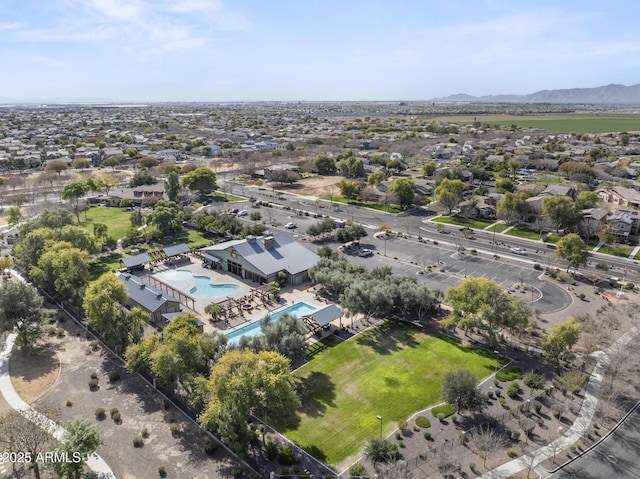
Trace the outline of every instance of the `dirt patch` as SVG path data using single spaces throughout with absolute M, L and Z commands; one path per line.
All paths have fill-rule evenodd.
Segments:
M 296 193 L 309 196 L 317 196 L 315 197 L 328 196 L 331 192 L 334 196 L 339 195 L 339 189 L 334 185 L 344 179 L 342 176 L 311 176 L 309 177 L 303 178 L 290 186 L 278 186 L 276 189 L 285 191 L 290 190 L 295 190 Z
M 59 375 L 59 361 L 56 352 L 49 349 L 39 350 L 34 353 L 21 353 L 14 350 L 10 358 L 9 365 L 9 369 L 12 383 L 19 396 L 27 403 L 31 403 L 44 394 L 55 382 Z M 0 415 L 5 414 L 10 409 L 4 398 L 0 396 Z

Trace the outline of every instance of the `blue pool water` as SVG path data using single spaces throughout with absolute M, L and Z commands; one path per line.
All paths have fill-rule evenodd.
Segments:
M 277 319 L 282 313 L 288 313 L 294 316 L 299 317 L 305 316 L 316 310 L 317 308 L 308 304 L 303 302 L 299 302 L 277 311 L 270 315 L 272 320 Z M 249 324 L 226 335 L 229 343 L 237 343 L 242 336 L 248 336 L 253 337 L 262 334 L 260 321 L 256 321 L 250 324 Z
M 185 270 L 174 270 L 165 272 L 159 274 L 160 279 L 177 289 L 188 291 L 193 297 L 211 299 L 234 295 L 240 291 L 241 287 L 235 284 L 212 284 L 209 276 L 194 275 L 191 271 Z

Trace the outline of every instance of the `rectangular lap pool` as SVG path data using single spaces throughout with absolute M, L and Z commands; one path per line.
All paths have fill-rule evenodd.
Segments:
M 299 302 L 286 307 L 271 313 L 270 315 L 272 320 L 277 319 L 282 313 L 288 313 L 297 317 L 302 317 L 314 312 L 317 308 L 308 304 L 303 302 Z M 246 336 L 251 337 L 260 335 L 262 332 L 260 322 L 259 320 L 231 332 L 226 335 L 229 343 L 237 343 L 242 336 Z

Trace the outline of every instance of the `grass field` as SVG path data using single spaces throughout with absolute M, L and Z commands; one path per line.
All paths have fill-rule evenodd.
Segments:
M 107 225 L 109 235 L 116 239 L 122 238 L 130 228 L 130 210 L 122 208 L 101 208 L 93 206 L 85 213 L 80 214 L 80 226 L 93 233 L 93 224 L 98 223 L 103 223 Z
M 212 201 L 221 202 L 246 201 L 246 198 L 237 196 L 230 194 L 225 193 L 218 191 L 206 195 L 214 200 Z
M 498 124 L 506 126 L 515 125 L 521 127 L 531 127 L 560 132 L 593 133 L 632 131 L 640 131 L 640 115 L 621 114 L 548 114 L 546 115 L 534 115 L 524 116 L 502 115 L 448 116 L 434 117 L 434 121 L 447 121 L 462 124 L 471 124 L 475 119 L 481 123 Z
M 397 427 L 397 420 L 408 418 L 415 412 L 439 402 L 443 377 L 449 370 L 470 369 L 480 379 L 492 373 L 496 364 L 495 355 L 474 349 L 462 347 L 453 340 L 430 335 L 410 325 L 393 322 L 386 322 L 381 325 L 335 347 L 319 348 L 311 361 L 294 373 L 301 395 L 302 407 L 299 413 L 299 422 L 293 425 L 278 425 L 279 429 L 317 458 L 337 466 L 360 450 L 367 437 L 378 434 L 380 424 L 375 416 L 383 417 L 383 431 L 388 432 Z
M 466 218 L 459 216 L 441 216 L 433 219 L 432 222 L 439 223 L 450 224 L 454 225 L 465 226 L 478 229 L 483 229 L 489 226 L 494 223 L 494 221 L 488 220 L 476 219 L 472 219 Z
M 353 200 L 348 199 L 343 197 L 336 197 L 323 196 L 321 199 L 329 201 L 363 207 L 391 213 L 399 213 L 404 211 L 400 206 L 396 205 L 387 205 L 379 203 L 367 203 L 359 201 Z
M 502 223 L 495 223 L 495 224 L 488 228 L 487 231 L 499 233 L 501 233 L 510 227 L 509 225 Z
M 632 247 L 620 245 L 603 245 L 598 251 L 598 252 L 624 258 L 628 258 L 631 253 L 632 253 L 634 248 Z

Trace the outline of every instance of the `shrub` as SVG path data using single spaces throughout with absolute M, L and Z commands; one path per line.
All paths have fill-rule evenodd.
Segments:
M 104 420 L 106 418 L 106 414 L 104 409 L 102 408 L 97 408 L 95 411 L 95 415 L 96 419 L 100 420 Z
M 408 427 L 408 423 L 406 420 L 402 419 L 400 420 L 398 420 L 397 425 L 398 423 L 398 427 L 402 433 L 403 432 L 406 431 Z
M 167 475 L 166 471 L 165 466 L 160 466 L 159 465 L 158 470 L 159 477 L 163 478 L 167 476 Z
M 365 466 L 360 463 L 354 463 L 349 469 L 349 473 L 350 477 L 357 477 L 366 476 L 367 472 Z
M 517 452 L 512 448 L 508 448 L 510 449 L 507 449 L 506 453 L 509 458 L 514 458 L 518 456 Z
M 542 270 L 542 268 L 540 264 L 536 263 L 534 263 L 533 268 L 536 270 Z
M 519 379 L 522 379 L 522 373 L 518 367 L 507 367 L 496 373 L 496 380 L 503 382 L 507 382 Z
M 219 446 L 218 445 L 214 440 L 210 439 L 209 439 L 205 442 L 204 449 L 205 453 L 209 454 L 213 454 L 217 451 Z
M 556 403 L 551 406 L 551 410 L 553 415 L 556 419 L 560 419 L 565 408 L 561 405 Z
M 108 377 L 110 382 L 115 382 L 119 380 L 120 379 L 120 375 L 119 372 L 115 371 L 113 371 L 109 373 Z
M 267 460 L 271 460 L 275 459 L 278 455 L 279 451 L 279 447 L 277 443 L 273 441 L 267 441 L 267 442 L 264 449 L 264 454 Z
M 432 439 L 432 435 L 431 432 L 427 431 L 426 430 L 423 434 L 424 438 L 429 441 Z
M 70 400 L 66 400 L 66 405 L 67 407 L 71 407 L 73 406 L 73 402 Z
M 455 406 L 448 404 L 444 404 L 446 405 L 437 406 L 433 408 L 432 409 L 432 414 L 436 417 L 441 420 L 452 415 L 456 412 L 456 410 Z M 443 415 L 442 419 L 440 419 L 439 414 L 443 414 Z
M 523 380 L 524 384 L 533 389 L 543 389 L 546 381 L 544 375 L 540 373 L 534 372 L 528 372 L 523 376 Z
M 133 438 L 132 443 L 135 448 L 139 448 L 143 446 L 144 442 L 142 438 L 143 437 L 137 436 Z
M 181 428 L 179 424 L 174 422 L 170 424 L 170 432 L 172 436 L 176 436 L 180 434 L 181 432 Z
M 119 424 L 122 422 L 120 412 L 115 412 L 117 413 L 111 414 L 111 417 L 114 422 L 114 423 Z
M 400 431 L 396 431 L 395 436 L 397 440 L 402 441 L 403 439 L 402 433 Z
M 291 475 L 291 471 L 289 467 L 282 467 L 280 470 L 280 475 L 285 477 Z
M 164 421 L 167 423 L 173 423 L 175 422 L 175 418 L 173 414 L 174 413 L 168 412 L 164 414 Z
M 533 403 L 534 409 L 537 415 L 538 414 L 539 414 L 543 406 L 541 402 L 537 401 L 534 401 Z
M 500 404 L 500 405 L 505 406 L 506 402 L 506 399 L 504 397 L 500 396 L 498 399 L 498 400 Z
M 88 381 L 88 385 L 91 391 L 94 391 L 98 389 L 99 383 L 98 379 L 93 379 L 93 378 Z
M 278 456 L 278 462 L 282 465 L 289 466 L 294 464 L 298 461 L 290 446 L 286 446 L 282 450 Z
M 92 379 L 96 379 L 96 380 L 98 379 L 98 375 L 97 372 L 93 372 L 90 374 L 90 378 Z
M 514 381 L 515 382 L 511 383 L 507 389 L 507 395 L 512 398 L 514 398 L 518 396 L 520 392 L 520 388 L 519 383 Z
M 420 427 L 423 428 L 428 428 L 432 425 L 430 421 L 427 417 L 423 416 L 417 416 L 415 420 L 415 424 Z
M 149 433 L 147 428 L 145 426 L 141 431 L 141 435 L 143 438 L 147 438 L 149 437 Z
M 110 409 L 110 414 L 113 419 L 113 417 L 114 415 L 119 413 L 119 411 L 117 407 L 114 407 Z
M 440 412 L 436 414 L 438 415 L 436 416 L 439 421 L 443 421 L 445 418 L 445 417 L 444 413 Z

